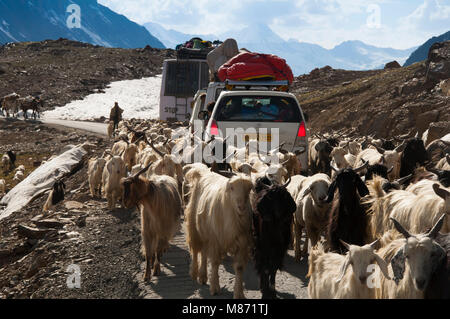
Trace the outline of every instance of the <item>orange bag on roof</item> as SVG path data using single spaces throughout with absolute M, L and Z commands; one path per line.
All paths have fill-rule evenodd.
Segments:
M 218 76 L 221 81 L 225 81 L 226 79 L 233 80 L 246 80 L 266 78 L 276 80 L 288 80 L 290 85 L 293 81 L 293 74 L 291 69 L 285 60 L 275 55 L 255 53 L 253 52 L 243 52 L 232 58 L 219 68 L 218 72 Z

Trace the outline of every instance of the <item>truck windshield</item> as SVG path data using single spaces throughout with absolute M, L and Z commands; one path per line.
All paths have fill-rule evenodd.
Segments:
M 298 123 L 302 122 L 301 112 L 295 100 L 289 97 L 267 96 L 263 96 L 259 97 L 255 96 L 230 96 L 222 99 L 215 114 L 216 121 L 245 122 L 275 122 Z

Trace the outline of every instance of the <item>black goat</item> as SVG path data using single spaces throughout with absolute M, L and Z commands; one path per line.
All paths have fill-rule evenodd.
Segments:
M 45 204 L 44 203 L 43 211 L 45 212 L 47 211 L 60 202 L 64 200 L 65 195 L 64 191 L 66 187 L 63 181 L 59 180 L 54 183 L 53 188 L 50 192 L 47 200 Z
M 422 166 L 428 161 L 429 157 L 427 152 L 424 146 L 423 140 L 419 138 L 412 138 L 407 141 L 404 149 L 401 155 L 400 177 L 404 177 L 410 175 L 408 174 L 413 174 L 417 166 Z
M 255 185 L 255 191 L 252 195 L 253 221 L 253 232 L 254 244 L 253 255 L 255 263 L 255 267 L 260 277 L 260 287 L 263 299 L 276 299 L 275 280 L 277 270 L 281 269 L 283 265 L 283 260 L 291 241 L 291 231 L 293 215 L 296 209 L 296 204 L 292 197 L 286 188 L 290 181 L 283 185 L 279 185 L 267 177 L 257 178 Z
M 374 175 L 377 175 L 385 179 L 388 179 L 388 174 L 394 169 L 392 168 L 388 170 L 386 166 L 381 164 L 376 164 L 374 165 L 369 165 L 366 172 L 365 177 L 365 182 L 372 180 Z
M 333 202 L 330 213 L 327 229 L 327 239 L 330 251 L 342 253 L 345 252 L 345 248 L 342 244 L 339 239 L 341 239 L 347 243 L 361 246 L 365 244 L 367 222 L 366 213 L 360 202 L 360 198 L 369 194 L 369 190 L 358 174 L 359 171 L 367 168 L 368 162 L 354 170 L 349 168 L 338 170 L 332 166 L 332 169 L 336 171 L 336 175 L 335 179 L 329 187 L 326 202 L 329 203 Z M 339 196 L 335 199 L 335 192 L 337 189 Z
M 386 150 L 394 150 L 396 147 L 392 140 L 382 140 L 383 142 L 381 146 L 381 148 L 385 149 Z
M 9 150 L 8 152 L 7 150 L 7 154 L 11 162 L 13 167 L 15 167 L 16 155 L 13 151 Z
M 440 234 L 434 239 L 446 252 L 446 258 L 443 259 L 442 262 L 432 276 L 425 292 L 425 299 L 450 299 L 450 234 Z
M 60 181 L 56 181 L 53 187 L 52 205 L 55 205 L 64 200 L 65 193 L 64 192 L 64 191 L 66 187 L 63 181 L 59 180 Z
M 315 149 L 317 153 L 315 158 L 314 159 L 313 165 L 312 170 L 313 168 L 313 173 L 323 173 L 328 175 L 331 176 L 331 169 L 330 165 L 331 159 L 331 153 L 333 149 L 333 148 L 329 143 L 327 140 L 323 139 L 324 140 L 320 140 L 315 146 Z

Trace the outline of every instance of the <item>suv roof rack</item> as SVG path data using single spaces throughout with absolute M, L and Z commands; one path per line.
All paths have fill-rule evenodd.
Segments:
M 289 84 L 288 80 L 282 81 L 240 81 L 228 80 L 229 79 L 225 80 L 225 85 L 240 86 L 267 86 L 265 87 L 272 86 L 288 86 Z
M 236 81 L 225 79 L 225 85 L 226 89 L 231 91 L 234 90 L 247 90 L 261 88 L 265 88 L 268 90 L 272 89 L 277 91 L 281 91 L 288 92 L 289 90 L 289 83 L 286 79 L 286 81 Z

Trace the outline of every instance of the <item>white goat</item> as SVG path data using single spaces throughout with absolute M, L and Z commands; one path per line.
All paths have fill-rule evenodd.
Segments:
M 370 287 L 368 275 L 375 269 L 371 270 L 370 266 L 374 267 L 376 262 L 384 276 L 389 280 L 388 268 L 386 263 L 374 250 L 378 240 L 370 244 L 362 246 L 350 245 L 341 240 L 342 244 L 349 250 L 345 256 L 335 253 L 325 253 L 319 249 L 313 249 L 310 254 L 309 261 L 309 271 L 307 276 L 311 278 L 308 285 L 308 292 L 311 299 L 367 299 L 375 297 L 375 287 Z
M 98 196 L 101 197 L 101 193 L 102 177 L 103 171 L 106 164 L 106 159 L 102 158 L 93 158 L 89 160 L 88 165 L 88 179 L 91 196 L 94 197 Z
M 391 281 L 381 277 L 379 287 L 375 289 L 376 293 L 376 298 L 383 299 L 422 299 L 424 296 L 424 292 L 429 282 L 431 277 L 446 255 L 444 249 L 434 241 L 444 221 L 444 215 L 433 226 L 430 232 L 415 235 L 408 232 L 399 222 L 394 219 L 392 221 L 397 231 L 403 235 L 404 239 L 396 239 L 378 251 L 379 255 L 387 262 L 391 264 L 389 268 L 389 275 L 395 280 Z
M 320 173 L 306 178 L 298 178 L 296 175 L 291 182 L 295 188 L 290 188 L 290 184 L 288 188 L 296 203 L 297 209 L 294 215 L 294 248 L 296 261 L 300 261 L 300 241 L 303 229 L 306 229 L 306 238 L 301 255 L 306 255 L 308 247 L 308 238 L 311 242 L 311 247 L 314 247 L 320 239 L 320 236 L 327 224 L 328 212 L 330 205 L 325 202 L 328 193 L 328 189 L 331 181 L 328 175 Z M 299 179 L 300 183 L 296 184 Z
M 121 178 L 126 177 L 126 169 L 125 164 L 120 156 L 114 156 L 107 162 L 103 170 L 102 178 L 102 182 L 105 194 L 108 201 L 108 208 L 113 209 L 117 201 L 122 195 L 122 189 L 120 183 Z
M 203 170 L 191 169 L 187 174 L 186 178 L 194 185 L 191 192 L 191 197 L 186 209 L 187 242 L 189 247 L 192 259 L 190 270 L 191 277 L 204 285 L 207 281 L 207 259 L 211 262 L 212 268 L 210 276 L 210 293 L 214 295 L 220 292 L 218 269 L 222 259 L 228 252 L 234 259 L 233 265 L 235 273 L 234 298 L 244 298 L 243 285 L 243 271 L 248 261 L 250 249 L 252 245 L 251 226 L 251 209 L 249 199 L 249 194 L 253 186 L 251 179 L 244 175 L 239 175 L 229 179 L 215 173 L 210 173 Z M 198 270 L 198 254 L 201 254 L 201 266 Z

